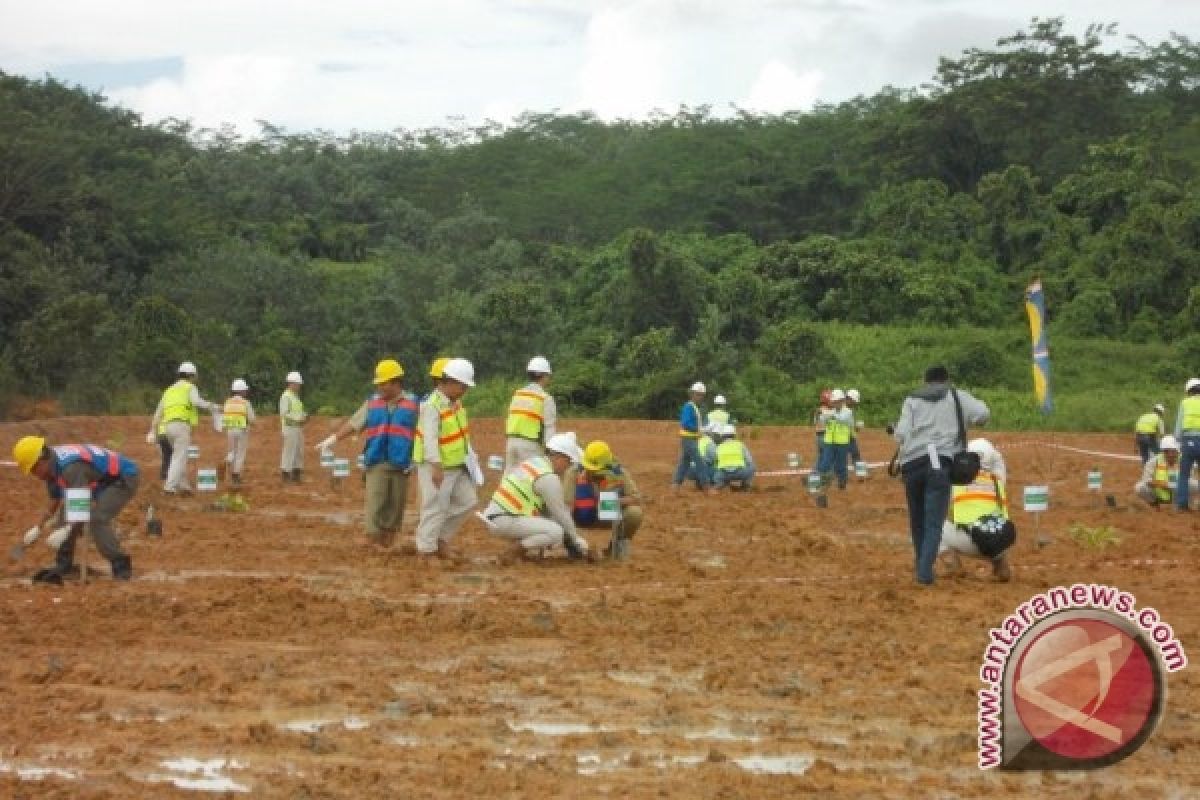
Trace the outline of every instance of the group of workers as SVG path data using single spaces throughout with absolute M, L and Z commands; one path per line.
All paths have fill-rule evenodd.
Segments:
M 1154 405 L 1150 411 L 1140 415 L 1135 424 L 1135 445 L 1143 465 L 1143 471 L 1135 487 L 1137 496 L 1153 507 L 1172 506 L 1180 512 L 1189 512 L 1191 494 L 1200 491 L 1200 486 L 1194 476 L 1194 469 L 1200 462 L 1200 378 L 1191 378 L 1185 384 L 1185 395 L 1179 405 L 1172 435 L 1165 433 L 1166 407 L 1160 403 Z
M 672 480 L 673 489 L 678 491 L 686 480 L 693 480 L 698 489 L 714 494 L 726 487 L 743 491 L 750 489 L 756 470 L 754 458 L 745 443 L 738 438 L 736 425 L 728 410 L 726 398 L 718 394 L 714 399 L 714 409 L 704 416 L 700 407 L 708 391 L 704 383 L 697 381 L 690 387 L 688 400 L 683 404 L 680 415 L 681 456 Z

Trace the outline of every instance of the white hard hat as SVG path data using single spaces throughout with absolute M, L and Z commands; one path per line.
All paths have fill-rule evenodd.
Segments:
M 1185 388 L 1185 392 L 1190 392 L 1195 388 L 1200 387 L 1200 378 L 1192 378 L 1187 381 Z
M 475 381 L 474 368 L 470 361 L 462 358 L 453 358 L 443 366 L 443 376 L 457 381 L 469 387 L 475 387 Z
M 1173 435 L 1167 434 L 1162 437 L 1159 443 L 1159 450 L 1171 450 L 1178 451 L 1180 450 L 1179 443 Z
M 731 424 L 725 424 L 720 429 L 719 434 L 725 436 L 736 436 L 736 427 Z
M 1153 406 L 1153 410 L 1161 414 L 1165 414 L 1166 410 L 1164 405 L 1162 403 L 1158 403 Z
M 985 438 L 977 438 L 969 441 L 967 448 L 969 451 L 979 454 L 980 460 L 981 468 L 989 472 L 998 472 L 1003 462 L 1002 457 L 991 442 Z
M 543 374 L 552 374 L 552 370 L 549 362 L 544 356 L 536 356 L 531 359 L 528 364 L 526 370 L 527 372 Z
M 704 383 L 697 381 L 691 386 L 690 391 L 701 393 L 706 393 L 706 387 Z
M 576 435 L 572 432 L 558 433 L 548 439 L 545 446 L 548 451 L 565 455 L 575 464 L 581 464 L 583 457 L 583 453 L 577 442 Z
M 237 392 L 238 391 L 248 391 L 249 388 L 245 380 L 238 378 L 233 381 L 231 387 L 231 391 Z
M 191 361 L 184 361 L 179 366 L 177 371 L 179 374 L 196 375 L 197 373 L 197 368 Z
M 290 383 L 303 384 L 303 379 L 301 375 L 298 371 L 292 371 L 287 374 L 285 381 L 286 383 Z
M 830 397 L 831 402 L 835 402 L 842 401 L 846 399 L 846 395 L 844 391 L 840 389 L 835 389 L 831 390 Z
M 860 402 L 861 396 L 858 390 L 853 388 L 846 390 L 846 397 L 852 400 L 856 403 Z
M 726 398 L 722 395 L 717 395 L 714 399 L 714 405 L 726 405 Z

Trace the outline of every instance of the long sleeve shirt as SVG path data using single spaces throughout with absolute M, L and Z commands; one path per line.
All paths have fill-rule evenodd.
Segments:
M 894 438 L 900 445 L 898 463 L 904 465 L 927 454 L 931 444 L 939 456 L 950 458 L 963 449 L 959 436 L 956 410 L 949 383 L 928 384 L 907 397 L 903 404 L 900 419 L 895 428 Z M 956 389 L 966 427 L 986 424 L 991 416 L 986 405 L 964 390 Z
M 571 504 L 565 501 L 564 483 L 557 474 L 552 472 L 538 478 L 533 485 L 535 490 L 545 503 L 542 513 L 545 517 L 552 519 L 561 525 L 566 535 L 572 540 L 577 537 L 575 525 L 571 512 Z
M 189 399 L 193 407 L 201 410 L 214 411 L 218 410 L 215 404 L 203 399 L 194 385 L 190 385 Z M 164 410 L 163 398 L 161 396 L 151 421 L 151 431 L 156 433 L 161 422 Z
M 440 402 L 449 407 L 458 409 L 458 403 L 452 403 L 439 389 L 435 389 L 420 403 L 418 422 L 418 429 L 424 441 L 423 447 L 424 459 L 426 463 L 441 464 L 441 456 L 439 443 L 441 421 L 439 412 L 432 401 L 435 396 L 440 396 Z M 468 450 L 472 447 L 468 439 Z
M 683 404 L 680 415 L 680 430 L 699 435 L 702 423 L 698 406 L 694 403 L 690 401 Z
M 281 394 L 279 402 L 279 414 L 283 428 L 303 424 L 307 418 L 307 414 L 297 396 L 289 389 Z

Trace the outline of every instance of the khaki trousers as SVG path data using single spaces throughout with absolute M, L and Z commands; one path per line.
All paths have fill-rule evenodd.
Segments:
M 528 459 L 543 455 L 544 451 L 540 443 L 522 437 L 510 436 L 506 441 L 504 473 L 508 472 L 515 466 Z
M 498 516 L 491 520 L 491 533 L 504 538 L 519 540 L 521 546 L 527 550 L 560 545 L 564 542 L 564 531 L 561 525 L 552 519 L 542 517 Z
M 465 468 L 444 469 L 440 489 L 434 486 L 432 478 L 432 468 L 427 462 L 417 466 L 417 472 L 421 501 L 421 510 L 416 535 L 416 550 L 422 554 L 430 554 L 437 551 L 439 543 L 450 541 L 477 503 L 476 488 Z
M 288 425 L 283 427 L 282 434 L 282 450 L 280 467 L 281 471 L 286 472 L 303 469 L 304 463 L 304 436 L 302 427 Z
M 188 478 L 188 449 L 191 443 L 191 436 L 192 428 L 188 423 L 181 421 L 171 421 L 165 427 L 165 435 L 172 448 L 164 490 L 170 491 L 191 490 Z
M 366 535 L 374 539 L 389 539 L 401 528 L 407 497 L 408 473 L 384 464 L 368 467 L 365 476 L 365 515 Z
M 228 451 L 225 459 L 233 474 L 240 475 L 243 471 L 248 445 L 248 430 L 244 428 L 232 428 L 227 430 Z

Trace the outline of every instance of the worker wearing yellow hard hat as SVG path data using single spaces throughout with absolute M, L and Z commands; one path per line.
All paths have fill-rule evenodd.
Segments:
M 631 541 L 644 520 L 640 493 L 632 476 L 615 458 L 609 445 L 603 441 L 593 441 L 586 446 L 579 464 L 571 466 L 563 476 L 564 498 L 572 510 L 573 519 L 579 527 L 611 527 L 612 535 L 604 554 L 616 560 L 623 560 L 629 557 Z M 604 502 L 611 499 L 610 492 L 617 496 L 617 509 L 604 509 L 603 518 L 601 513 Z
M 369 543 L 390 549 L 401 526 L 407 498 L 408 476 L 411 471 L 413 447 L 417 422 L 418 404 L 414 396 L 403 389 L 404 369 L 397 360 L 389 358 L 379 361 L 375 368 L 373 380 L 375 390 L 349 419 L 316 446 L 323 453 L 332 449 L 339 440 L 355 433 L 363 432 L 365 436 L 362 452 L 365 470 L 365 532 Z
M 24 534 L 23 545 L 27 546 L 36 541 L 45 526 L 57 517 L 64 517 L 64 499 L 76 492 L 82 492 L 85 500 L 90 498 L 88 523 L 97 548 L 110 562 L 114 580 L 129 580 L 132 575 L 131 559 L 122 549 L 112 525 L 114 519 L 136 494 L 140 471 L 131 460 L 112 450 L 92 445 L 68 445 L 48 446 L 44 437 L 27 436 L 20 439 L 13 448 L 13 458 L 22 473 L 33 476 L 45 483 L 51 499 L 50 505 L 37 524 Z M 84 522 L 69 522 L 49 536 L 48 541 L 56 550 L 55 566 L 39 571 L 33 581 L 60 584 L 73 568 L 75 542 L 83 532 Z

